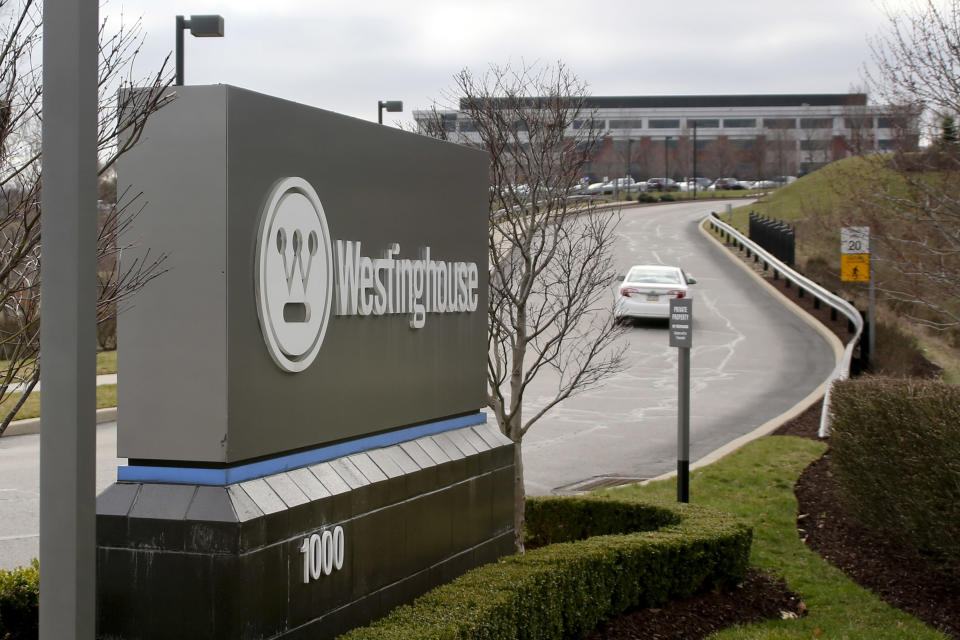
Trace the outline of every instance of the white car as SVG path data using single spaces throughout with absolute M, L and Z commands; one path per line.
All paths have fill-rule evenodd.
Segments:
M 669 318 L 669 300 L 690 297 L 688 287 L 697 281 L 677 267 L 658 265 L 637 265 L 632 267 L 620 285 L 614 312 L 615 323 L 619 323 L 629 318 Z

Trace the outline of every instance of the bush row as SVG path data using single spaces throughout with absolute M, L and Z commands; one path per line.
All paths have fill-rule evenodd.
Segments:
M 881 378 L 859 378 L 838 383 L 833 391 L 831 450 L 839 486 L 846 508 L 863 524 L 906 541 L 920 550 L 933 554 L 960 570 L 960 386 L 937 381 Z
M 38 637 L 39 573 L 37 560 L 34 559 L 29 567 L 20 567 L 14 570 L 0 569 L 0 640 L 18 640 Z
M 658 202 L 671 202 L 676 200 L 675 196 L 669 193 L 665 193 L 657 195 L 646 192 L 639 192 L 636 196 L 637 202 L 653 203 Z M 632 196 L 628 195 L 627 198 L 628 200 L 632 199 Z
M 533 541 L 554 543 L 473 570 L 417 599 L 413 604 L 399 607 L 385 618 L 341 636 L 341 640 L 514 640 L 538 640 L 584 637 L 602 620 L 635 606 L 654 606 L 707 589 L 735 586 L 745 575 L 752 535 L 750 528 L 718 512 L 694 505 L 647 505 L 602 498 L 550 498 L 528 499 L 528 538 Z M 580 536 L 594 536 L 578 541 L 568 541 Z

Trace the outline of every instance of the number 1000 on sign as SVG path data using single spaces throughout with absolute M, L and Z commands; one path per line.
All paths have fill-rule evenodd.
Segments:
M 326 530 L 321 533 L 316 533 L 304 538 L 299 550 L 303 557 L 303 583 L 308 583 L 312 580 L 319 579 L 321 575 L 330 575 L 333 571 L 342 569 L 344 558 L 344 532 L 341 526 L 337 526 L 332 531 Z

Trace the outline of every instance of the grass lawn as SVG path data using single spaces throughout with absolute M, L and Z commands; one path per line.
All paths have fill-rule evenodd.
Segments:
M 97 408 L 117 407 L 117 385 L 101 385 L 97 387 Z M 40 414 L 40 406 L 41 392 L 32 392 L 14 419 L 25 419 L 38 417 Z M 19 399 L 21 394 L 9 394 L 0 405 L 0 415 L 5 415 L 16 403 Z
M 97 367 L 96 375 L 113 374 L 117 373 L 117 354 L 116 350 L 98 352 L 96 357 Z
M 96 354 L 96 371 L 97 375 L 117 373 L 117 353 L 115 349 L 110 351 L 101 351 Z M 0 360 L 0 370 L 4 371 L 9 368 L 9 361 L 5 360 Z
M 926 640 L 946 637 L 908 614 L 885 604 L 870 592 L 860 587 L 802 543 L 795 527 L 797 506 L 792 487 L 803 469 L 825 451 L 827 445 L 802 438 L 776 436 L 759 439 L 714 464 L 691 472 L 690 502 L 712 506 L 737 515 L 752 525 L 754 533 L 751 565 L 784 578 L 791 589 L 799 593 L 810 610 L 806 616 L 798 619 L 778 620 L 727 629 L 712 636 L 716 640 L 748 639 L 755 640 L 827 638 Z M 608 490 L 620 497 L 676 499 L 676 484 L 674 480 Z

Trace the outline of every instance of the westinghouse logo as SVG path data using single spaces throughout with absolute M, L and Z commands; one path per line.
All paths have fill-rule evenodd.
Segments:
M 392 243 L 385 247 L 380 258 L 363 257 L 360 241 L 331 240 L 323 208 L 315 191 L 303 178 L 292 177 L 279 180 L 272 188 L 261 216 L 255 269 L 257 305 L 261 328 L 271 357 L 284 371 L 299 372 L 307 368 L 316 357 L 322 343 L 331 311 L 340 316 L 408 315 L 411 329 L 424 328 L 428 313 L 476 312 L 478 305 L 479 270 L 477 263 L 433 260 L 430 246 L 420 248 L 420 258 L 400 258 L 400 244 Z
M 333 290 L 333 258 L 332 245 L 322 204 L 310 184 L 298 177 L 289 177 L 274 183 L 261 216 L 256 257 L 256 291 L 258 314 L 263 334 L 270 354 L 276 364 L 286 371 L 297 372 L 304 370 L 313 362 L 322 344 L 330 313 Z

